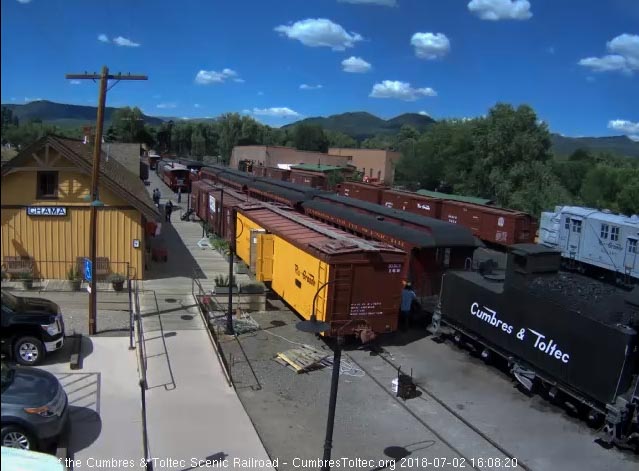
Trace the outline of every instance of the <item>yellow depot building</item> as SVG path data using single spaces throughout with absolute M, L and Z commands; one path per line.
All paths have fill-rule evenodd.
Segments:
M 31 273 L 35 279 L 66 279 L 71 268 L 78 269 L 84 257 L 89 257 L 91 171 L 93 145 L 70 139 L 50 135 L 39 140 L 2 165 L 1 178 L 1 253 L 3 270 L 13 276 L 16 271 Z M 117 273 L 143 280 L 148 222 L 159 221 L 159 214 L 142 181 L 113 158 L 108 158 L 103 151 L 101 158 L 99 189 L 99 200 L 104 204 L 97 207 L 97 247 L 98 267 L 93 269 L 98 278 Z

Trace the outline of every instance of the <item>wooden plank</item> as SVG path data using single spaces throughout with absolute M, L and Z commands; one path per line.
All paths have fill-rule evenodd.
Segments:
M 318 366 L 321 361 L 328 355 L 321 351 L 310 348 L 302 347 L 304 348 L 299 348 L 293 349 L 277 354 L 278 358 L 284 361 L 295 369 L 296 372 L 300 373 Z

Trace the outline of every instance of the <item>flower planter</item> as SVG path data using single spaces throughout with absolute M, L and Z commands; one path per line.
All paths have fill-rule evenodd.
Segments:
M 112 286 L 114 290 L 118 292 L 123 291 L 124 285 L 124 281 L 120 281 L 116 282 L 112 282 Z
M 215 294 L 217 295 L 226 294 L 228 295 L 231 288 L 233 294 L 239 294 L 239 290 L 237 286 L 233 286 L 232 288 L 228 286 L 215 286 Z
M 29 290 L 33 288 L 33 280 L 22 280 L 22 284 L 24 289 L 27 290 Z
M 69 280 L 70 282 L 70 286 L 73 291 L 80 291 L 82 283 L 82 280 L 80 279 L 75 279 L 73 280 Z

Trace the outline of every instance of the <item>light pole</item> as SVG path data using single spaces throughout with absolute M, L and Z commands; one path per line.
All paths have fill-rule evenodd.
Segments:
M 228 300 L 227 319 L 225 333 L 228 335 L 234 335 L 234 330 L 232 318 L 233 286 L 233 266 L 235 254 L 235 242 L 236 238 L 235 231 L 232 231 L 229 243 L 229 275 Z M 224 195 L 224 188 L 214 188 L 221 193 L 219 207 L 217 203 L 213 209 L 216 214 L 218 235 L 219 237 L 223 238 L 223 217 L 224 209 L 223 205 Z M 235 219 L 235 211 L 232 212 L 233 222 Z
M 335 413 L 340 371 L 341 367 L 341 356 L 344 339 L 339 330 L 334 349 L 329 406 L 326 429 L 323 457 L 321 471 L 330 471 L 330 464 Z M 314 296 L 312 304 L 312 312 L 310 320 L 298 322 L 296 328 L 303 332 L 319 334 L 330 330 L 330 324 L 322 321 L 318 321 L 316 315 L 316 300 L 319 294 L 326 286 L 337 282 L 339 280 L 330 280 L 320 286 Z

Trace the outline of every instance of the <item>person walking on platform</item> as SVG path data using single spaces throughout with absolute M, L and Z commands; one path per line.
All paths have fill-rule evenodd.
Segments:
M 165 205 L 165 211 L 166 221 L 169 222 L 171 221 L 171 214 L 173 209 L 173 205 L 171 201 L 169 199 Z
M 401 295 L 400 318 L 400 323 L 402 330 L 407 330 L 410 326 L 410 320 L 413 303 L 416 302 L 417 298 L 416 294 L 412 288 L 412 284 L 408 281 L 405 285 Z

